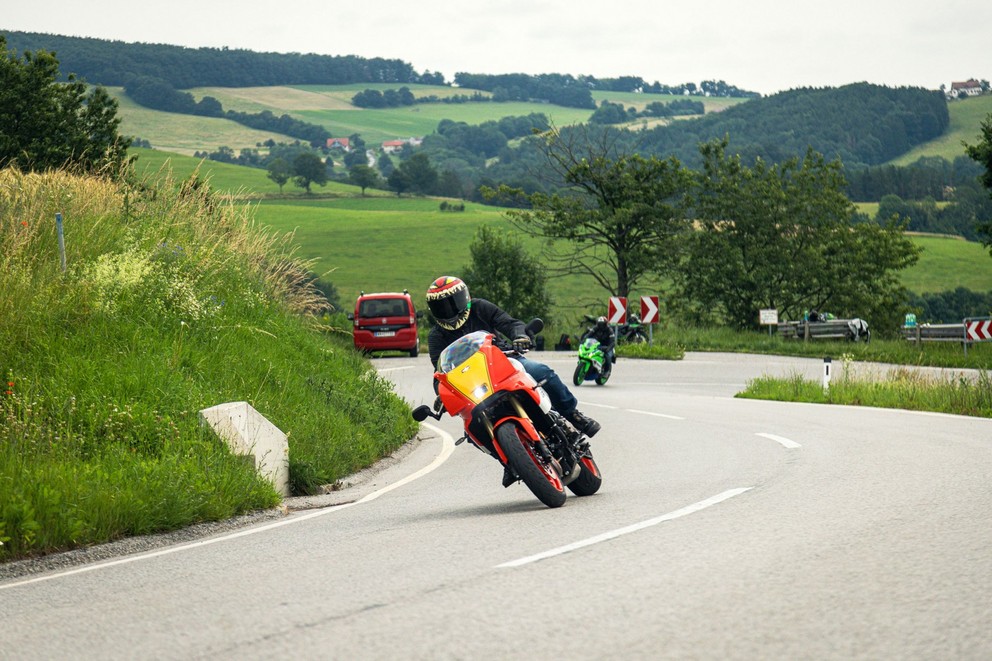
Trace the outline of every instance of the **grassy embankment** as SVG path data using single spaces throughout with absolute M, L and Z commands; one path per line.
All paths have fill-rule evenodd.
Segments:
M 987 370 L 979 371 L 976 378 L 931 376 L 903 367 L 891 369 L 886 374 L 863 377 L 852 376 L 846 364 L 853 357 L 843 353 L 839 378 L 833 379 L 826 390 L 821 382 L 813 381 L 797 376 L 790 378 L 763 377 L 751 381 L 737 397 L 781 401 L 867 406 L 936 412 L 992 418 L 992 378 Z
M 199 424 L 198 410 L 227 401 L 247 401 L 289 435 L 291 482 L 298 494 L 338 480 L 389 453 L 412 436 L 416 428 L 405 405 L 351 347 L 347 335 L 322 332 L 307 311 L 320 301 L 300 282 L 305 270 L 285 237 L 260 229 L 245 207 L 229 205 L 210 194 L 166 185 L 142 192 L 98 180 L 57 173 L 41 176 L 2 170 L 0 174 L 0 368 L 0 561 L 183 526 L 274 505 L 280 500 L 273 488 Z M 63 213 L 67 269 L 61 271 L 54 213 Z

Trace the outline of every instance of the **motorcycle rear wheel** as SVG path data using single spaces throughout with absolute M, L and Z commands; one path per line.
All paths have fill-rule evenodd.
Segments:
M 508 422 L 499 426 L 496 430 L 496 439 L 507 458 L 507 462 L 516 472 L 519 477 L 542 503 L 551 508 L 561 507 L 565 503 L 566 497 L 565 488 L 557 467 L 546 463 L 536 454 L 531 443 L 524 439 L 516 424 Z
M 591 453 L 588 451 L 578 459 L 582 467 L 581 472 L 577 478 L 568 484 L 568 488 L 577 496 L 587 496 L 596 493 L 599 489 L 602 483 L 602 477 L 598 467 Z

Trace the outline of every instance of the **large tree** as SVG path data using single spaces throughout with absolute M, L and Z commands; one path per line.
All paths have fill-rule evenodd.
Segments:
M 353 165 L 348 171 L 349 182 L 361 188 L 361 192 L 364 197 L 367 188 L 374 186 L 381 182 L 381 178 L 376 171 L 376 170 L 366 164 Z
M 475 239 L 470 248 L 472 264 L 463 268 L 462 276 L 468 286 L 473 297 L 479 297 L 492 301 L 517 318 L 527 321 L 534 317 L 541 317 L 547 325 L 550 321 L 549 313 L 554 303 L 547 291 L 547 276 L 544 268 L 538 259 L 528 254 L 520 242 L 486 225 L 481 225 L 477 231 Z
M 7 49 L 5 36 L 0 35 L 0 167 L 13 164 L 25 170 L 38 171 L 67 167 L 90 172 L 103 171 L 118 172 L 127 161 L 127 149 L 132 139 L 119 136 L 118 129 L 121 120 L 117 115 L 118 104 L 101 86 L 89 91 L 87 86 L 70 74 L 66 83 L 59 83 L 59 63 L 54 54 L 45 51 L 25 52 L 22 59 Z
M 689 187 L 690 173 L 674 158 L 667 159 L 615 152 L 615 132 L 610 130 L 574 129 L 567 131 L 552 130 L 546 133 L 543 152 L 552 171 L 564 185 L 555 195 L 537 192 L 526 196 L 522 191 L 503 186 L 499 190 L 500 197 L 522 199 L 531 208 L 509 211 L 507 215 L 513 224 L 524 232 L 553 240 L 546 255 L 553 274 L 576 273 L 588 275 L 609 294 L 626 297 L 648 274 L 664 272 L 676 259 L 675 239 L 689 227 L 683 215 L 683 202 Z M 594 142 L 587 131 L 596 131 Z
M 776 308 L 782 318 L 799 318 L 804 309 L 825 309 L 845 317 L 863 317 L 883 327 L 896 327 L 907 294 L 899 282 L 898 271 L 916 262 L 920 250 L 903 232 L 906 223 L 894 219 L 882 224 L 862 218 L 856 223 L 856 209 L 843 192 L 845 184 L 840 161 L 829 162 L 810 149 L 805 157 L 770 166 L 759 158 L 748 168 L 739 155 L 726 155 L 727 140 L 702 144 L 703 168 L 697 175 L 694 210 L 696 231 L 689 237 L 683 263 L 676 273 L 676 304 L 682 314 L 703 321 L 721 321 L 738 328 L 757 328 L 759 309 Z
M 992 194 L 992 113 L 981 123 L 982 138 L 977 145 L 966 145 L 967 154 L 977 162 L 985 167 L 985 171 L 980 178 L 982 183 Z M 982 243 L 992 252 L 992 222 L 984 222 L 979 224 L 977 229 L 982 239 Z
M 325 186 L 328 180 L 326 165 L 322 159 L 316 154 L 312 152 L 302 152 L 295 157 L 293 164 L 294 183 L 299 187 L 304 188 L 307 194 L 311 194 L 311 185 L 315 183 L 321 186 Z

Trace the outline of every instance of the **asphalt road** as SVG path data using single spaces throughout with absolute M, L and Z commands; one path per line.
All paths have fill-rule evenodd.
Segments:
M 331 497 L 336 506 L 308 509 L 135 553 L 0 580 L 0 659 L 121 658 L 534 659 L 988 659 L 992 657 L 992 421 L 926 413 L 733 399 L 748 379 L 765 374 L 822 377 L 822 361 L 722 354 L 691 354 L 679 362 L 620 360 L 608 385 L 575 388 L 583 411 L 604 425 L 592 445 L 605 479 L 600 493 L 548 510 L 520 484 L 502 489 L 500 465 L 468 445 L 452 446 L 461 426 L 450 418 L 429 427 L 402 454 Z M 375 359 L 374 364 L 413 405 L 433 401 L 428 359 Z M 575 354 L 535 353 L 568 380 Z

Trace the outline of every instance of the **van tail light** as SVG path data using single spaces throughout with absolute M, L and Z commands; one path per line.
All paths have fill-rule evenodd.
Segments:
M 415 323 L 415 319 L 414 316 L 410 316 L 409 319 L 408 323 L 412 325 Z

